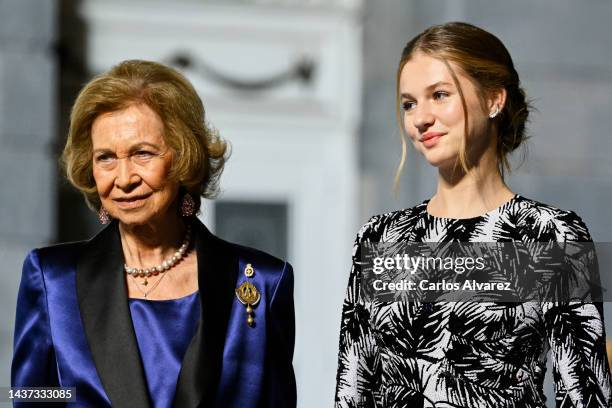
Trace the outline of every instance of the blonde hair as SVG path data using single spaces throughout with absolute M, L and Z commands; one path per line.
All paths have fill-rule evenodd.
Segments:
M 221 138 L 216 130 L 207 125 L 203 103 L 189 81 L 176 70 L 155 62 L 139 60 L 126 60 L 94 78 L 84 86 L 77 97 L 72 109 L 68 135 L 61 159 L 67 178 L 72 185 L 82 192 L 89 207 L 96 210 L 101 206 L 93 176 L 91 127 L 94 121 L 99 115 L 124 109 L 132 104 L 145 104 L 160 117 L 164 125 L 164 141 L 173 151 L 174 158 L 170 174 L 171 178 L 179 182 L 181 189 L 191 195 L 199 208 L 202 196 L 206 198 L 213 198 L 218 193 L 218 182 L 229 154 L 227 143 Z
M 466 152 L 466 137 L 469 131 L 467 104 L 456 74 L 449 62 L 453 62 L 470 79 L 482 96 L 489 91 L 505 89 L 507 94 L 505 103 L 500 112 L 494 119 L 498 130 L 496 151 L 500 172 L 503 179 L 505 171 L 511 172 L 508 155 L 515 150 L 528 138 L 525 129 L 531 107 L 522 88 L 511 57 L 503 43 L 494 35 L 482 29 L 467 23 L 452 22 L 430 27 L 415 37 L 404 47 L 396 75 L 396 106 L 402 146 L 402 155 L 396 172 L 394 185 L 397 190 L 406 159 L 407 145 L 400 101 L 399 81 L 403 66 L 418 52 L 443 61 L 447 67 L 458 90 L 464 113 L 464 131 L 457 162 L 466 173 L 469 169 L 470 165 Z

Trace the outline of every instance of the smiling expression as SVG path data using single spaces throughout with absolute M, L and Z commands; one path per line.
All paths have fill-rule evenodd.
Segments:
M 422 153 L 429 163 L 438 168 L 456 165 L 465 131 L 465 117 L 460 94 L 446 65 L 442 60 L 417 52 L 402 68 L 399 82 L 400 102 L 402 106 L 404 128 L 418 151 Z M 475 152 L 481 152 L 491 147 L 494 138 L 488 137 L 491 133 L 488 112 L 475 86 L 461 71 L 458 66 L 450 63 L 454 71 L 464 96 L 469 116 L 469 124 L 466 142 L 468 157 Z
M 94 120 L 91 131 L 93 147 L 93 175 L 102 206 L 109 212 L 112 217 L 127 225 L 141 225 L 151 223 L 176 211 L 176 204 L 179 184 L 169 178 L 172 165 L 172 152 L 167 146 L 163 138 L 164 126 L 159 116 L 145 104 L 133 104 L 122 110 L 100 115 Z

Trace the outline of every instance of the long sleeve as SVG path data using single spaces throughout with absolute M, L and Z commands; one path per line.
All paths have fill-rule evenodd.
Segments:
M 543 305 L 543 312 L 553 365 L 553 377 L 555 384 L 556 406 L 565 408 L 610 407 L 612 402 L 609 365 L 605 344 L 605 331 L 602 302 L 591 303 L 571 301 L 572 302 L 548 302 Z M 558 228 L 560 241 L 592 242 L 588 229 L 581 219 L 574 212 L 569 212 L 559 220 Z
M 361 257 L 361 246 L 368 229 L 373 222 L 373 218 L 369 223 L 365 224 L 358 234 L 353 247 L 352 265 L 349 277 L 349 281 L 343 305 L 340 335 L 339 354 L 335 400 L 335 408 L 366 408 L 375 406 L 375 386 L 379 379 L 380 359 L 377 346 L 370 323 L 370 304 L 363 301 L 360 291 L 362 262 Z
M 284 408 L 294 408 L 296 404 L 296 382 L 292 362 L 295 339 L 295 320 L 293 296 L 293 269 L 289 263 L 285 263 L 282 274 L 277 284 L 272 297 L 271 306 L 272 325 L 274 332 L 272 337 L 271 352 L 271 377 L 269 383 L 270 388 L 269 397 L 273 396 L 274 400 L 269 400 L 265 406 Z
M 14 350 L 11 371 L 11 385 L 15 387 L 36 386 L 46 387 L 59 386 L 55 360 L 55 356 L 51 338 L 44 279 L 37 254 L 35 250 L 28 254 L 24 262 L 21 281 L 18 294 L 14 336 Z

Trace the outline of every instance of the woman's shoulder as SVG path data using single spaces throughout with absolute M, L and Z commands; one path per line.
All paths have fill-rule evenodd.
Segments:
M 520 195 L 516 197 L 508 208 L 508 213 L 518 229 L 530 231 L 536 233 L 535 238 L 544 239 L 548 239 L 555 238 L 559 241 L 592 241 L 588 228 L 582 219 L 575 211 L 562 208 Z
M 521 239 L 533 241 L 592 241 L 588 228 L 582 219 L 575 211 L 563 209 L 522 195 L 517 193 L 512 200 L 503 206 L 496 213 L 501 217 L 486 217 L 485 221 L 495 222 L 498 228 L 511 231 L 517 232 Z M 357 242 L 369 241 L 374 242 L 401 240 L 411 236 L 413 232 L 419 229 L 428 228 L 428 223 L 424 222 L 427 218 L 427 207 L 428 199 L 412 207 L 384 213 L 372 216 L 361 228 L 357 236 Z
M 247 246 L 242 245 L 235 243 L 231 243 L 226 241 L 226 243 L 232 246 L 239 259 L 250 264 L 254 262 L 260 265 L 277 270 L 285 268 L 288 262 L 262 250 Z
M 415 226 L 426 213 L 427 201 L 424 201 L 412 207 L 383 213 L 372 216 L 360 229 L 357 237 L 359 241 L 364 240 L 381 241 L 385 238 L 392 241 L 396 235 L 398 237 Z
M 82 247 L 85 241 L 69 242 L 34 248 L 27 253 L 24 260 L 22 270 L 22 274 L 29 281 L 39 281 L 36 277 L 43 276 L 55 276 L 62 275 L 68 271 L 74 270 Z
M 273 255 L 258 249 L 224 241 L 226 244 L 231 246 L 238 259 L 239 277 L 239 281 L 243 281 L 244 275 L 248 276 L 247 271 L 249 268 L 253 274 L 255 281 L 267 288 L 268 293 L 272 293 L 275 299 L 280 292 L 285 295 L 293 293 L 293 269 L 290 263 Z
M 246 264 L 251 263 L 255 268 L 258 264 L 262 268 L 272 271 L 282 271 L 291 266 L 288 262 L 276 256 L 262 250 L 230 241 L 212 233 L 200 220 L 195 220 L 194 225 L 197 239 L 201 240 L 207 251 L 210 251 L 221 257 L 237 257 L 240 262 Z
M 29 251 L 26 258 L 30 259 L 34 258 L 39 263 L 51 264 L 62 263 L 75 258 L 81 252 L 83 245 L 88 241 L 72 241 L 70 242 L 58 243 L 46 246 L 37 247 Z

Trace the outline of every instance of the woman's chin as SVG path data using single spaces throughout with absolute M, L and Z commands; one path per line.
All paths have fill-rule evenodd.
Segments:
M 135 227 L 147 225 L 164 225 L 170 222 L 174 222 L 176 218 L 181 218 L 177 215 L 179 211 L 174 207 L 171 206 L 166 209 L 153 208 L 145 208 L 147 207 L 127 211 L 118 210 L 111 214 L 112 217 L 118 220 L 118 222 L 127 227 Z
M 432 154 L 426 154 L 424 155 L 427 162 L 433 167 L 435 167 L 439 170 L 444 170 L 453 168 L 457 162 L 457 155 L 449 155 L 433 154 L 433 151 Z
M 153 219 L 152 215 L 145 211 L 118 211 L 113 214 L 113 218 L 117 219 L 119 223 L 123 224 L 125 226 L 139 226 L 151 223 Z

